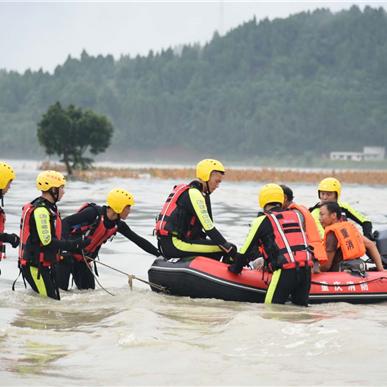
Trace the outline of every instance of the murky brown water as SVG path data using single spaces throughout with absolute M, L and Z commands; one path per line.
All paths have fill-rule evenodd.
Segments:
M 19 279 L 16 292 L 12 292 L 11 285 L 17 274 L 15 250 L 8 249 L 9 258 L 1 263 L 0 292 L 0 385 L 256 385 L 387 385 L 387 379 L 387 304 L 369 305 L 354 305 L 339 303 L 313 306 L 306 309 L 292 306 L 270 306 L 213 300 L 197 300 L 155 294 L 139 282 L 134 282 L 134 290 L 130 292 L 126 277 L 103 267 L 99 268 L 101 284 L 116 295 L 111 296 L 102 290 L 62 292 L 61 302 L 39 297 L 30 290 L 26 290 Z M 95 183 L 70 182 L 60 207 L 64 215 L 71 213 L 85 201 L 103 202 L 107 192 L 114 186 L 122 186 L 133 192 L 137 204 L 127 221 L 133 229 L 153 242 L 154 218 L 175 181 L 112 179 Z M 213 210 L 217 225 L 227 238 L 241 246 L 248 229 L 248 225 L 257 211 L 257 193 L 259 186 L 253 183 L 225 183 L 213 196 Z M 135 274 L 145 279 L 153 258 L 123 238 L 118 237 L 100 252 L 103 261 L 126 272 Z M 22 204 L 38 195 L 34 187 L 35 163 L 16 162 L 17 179 L 6 197 L 7 227 L 10 232 L 17 231 Z M 371 217 L 376 228 L 387 228 L 386 187 L 352 186 L 343 187 L 343 198 Z M 315 187 L 310 185 L 293 185 L 297 201 L 309 205 L 315 204 L 316 196 Z

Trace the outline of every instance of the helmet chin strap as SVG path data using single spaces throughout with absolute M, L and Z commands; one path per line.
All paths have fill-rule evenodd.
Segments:
M 50 190 L 48 191 L 53 199 L 54 199 L 54 203 L 58 202 L 59 198 L 59 188 L 50 188 Z
M 4 205 L 4 201 L 3 198 L 4 198 L 3 194 L 3 190 L 1 189 L 0 188 L 0 193 L 1 207 L 5 206 Z

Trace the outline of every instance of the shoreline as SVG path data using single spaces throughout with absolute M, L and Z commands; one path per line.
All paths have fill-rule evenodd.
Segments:
M 326 177 L 335 177 L 342 183 L 365 184 L 387 185 L 387 170 L 377 170 L 373 171 L 367 170 L 299 170 L 292 168 L 269 168 L 265 167 L 261 168 L 236 167 L 226 169 L 225 181 L 242 182 L 277 182 L 317 183 Z M 74 178 L 82 180 L 91 181 L 116 177 L 138 179 L 146 177 L 150 177 L 162 179 L 180 179 L 187 180 L 194 179 L 195 173 L 195 168 L 177 167 L 119 167 L 95 166 L 85 171 L 75 170 L 73 174 Z M 44 162 L 40 165 L 40 169 L 54 169 L 62 172 L 66 172 L 65 168 L 63 164 L 48 162 Z

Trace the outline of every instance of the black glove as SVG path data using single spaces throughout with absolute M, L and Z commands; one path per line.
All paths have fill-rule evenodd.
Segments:
M 237 253 L 237 249 L 236 245 L 235 245 L 231 243 L 227 242 L 220 246 L 223 251 L 230 257 L 234 257 Z
M 89 238 L 83 239 L 84 238 L 80 238 L 74 240 L 68 241 L 68 245 L 67 250 L 71 251 L 75 251 L 80 250 L 84 248 L 89 245 L 91 241 Z
M 19 236 L 13 233 L 11 234 L 3 233 L 1 239 L 3 242 L 10 243 L 13 248 L 15 248 L 19 246 L 20 240 Z
M 372 231 L 372 223 L 369 221 L 365 221 L 362 225 L 363 232 L 364 236 L 373 241 L 375 240 Z
M 236 253 L 234 257 L 234 263 L 228 266 L 228 270 L 231 272 L 235 274 L 240 274 L 243 268 L 243 267 L 246 263 L 246 261 L 243 255 L 238 253 Z

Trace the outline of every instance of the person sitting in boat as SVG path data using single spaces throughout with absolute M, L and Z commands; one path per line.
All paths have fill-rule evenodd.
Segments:
M 6 257 L 5 251 L 5 247 L 4 243 L 9 243 L 15 249 L 19 244 L 19 236 L 13 233 L 11 234 L 4 232 L 6 219 L 5 213 L 3 209 L 4 205 L 4 201 L 3 200 L 4 196 L 8 191 L 10 187 L 12 182 L 16 176 L 14 171 L 12 167 L 8 164 L 4 162 L 0 162 L 0 198 L 1 202 L 0 209 L 0 261 Z
M 278 184 L 267 184 L 259 192 L 259 205 L 263 210 L 253 222 L 245 243 L 235 258 L 236 262 L 229 266 L 228 270 L 235 274 L 239 274 L 242 270 L 243 266 L 258 255 L 263 254 L 267 269 L 273 273 L 265 298 L 265 303 L 271 303 L 284 304 L 290 298 L 295 305 L 308 306 L 309 293 L 311 282 L 312 255 L 309 250 L 306 234 L 303 229 L 302 220 L 299 212 L 289 209 L 283 209 L 284 197 L 284 190 Z
M 298 204 L 293 201 L 294 197 L 293 192 L 291 188 L 285 185 L 280 185 L 284 192 L 285 197 L 283 207 L 285 209 L 290 209 L 295 210 L 299 212 L 301 216 L 308 241 L 309 245 L 313 251 L 313 255 L 316 260 L 316 265 L 314 265 L 313 272 L 318 274 L 319 270 L 319 264 L 324 264 L 327 260 L 327 256 L 318 230 L 317 225 L 313 217 L 309 211 L 305 206 Z
M 350 219 L 361 226 L 364 234 L 363 240 L 366 247 L 367 252 L 374 261 L 379 261 L 381 258 L 376 246 L 372 233 L 372 223 L 364 216 L 353 208 L 348 204 L 339 200 L 341 193 L 341 185 L 340 181 L 332 177 L 324 178 L 319 184 L 318 189 L 318 194 L 320 201 L 313 207 L 309 209 L 316 222 L 321 238 L 324 239 L 324 230 L 319 219 L 321 205 L 327 202 L 334 201 L 338 203 L 341 209 L 342 213 L 341 219 L 344 221 Z
M 102 245 L 113 237 L 117 233 L 121 234 L 148 253 L 157 257 L 161 256 L 159 250 L 150 242 L 133 231 L 124 221 L 128 217 L 134 202 L 134 196 L 126 190 L 121 188 L 115 188 L 108 193 L 106 205 L 100 206 L 93 203 L 85 203 L 77 212 L 63 219 L 63 229 L 62 234 L 64 238 L 83 238 L 89 241 L 89 245 L 83 249 L 72 253 L 64 254 L 62 259 L 58 265 L 56 271 L 56 275 L 58 286 L 64 290 L 68 290 L 70 275 L 71 274 L 78 289 L 95 289 L 95 277 L 98 273 L 94 264 L 94 272 L 89 258 L 96 259 Z
M 225 168 L 221 162 L 213 159 L 204 159 L 196 165 L 196 175 L 197 179 L 187 184 L 176 185 L 168 197 L 157 218 L 155 230 L 162 255 L 166 258 L 185 257 L 201 255 L 219 260 L 226 255 L 232 257 L 236 252 L 236 246 L 225 239 L 213 224 L 210 196 L 218 187 L 224 178 Z
M 42 192 L 41 196 L 24 206 L 22 211 L 20 240 L 21 246 L 19 250 L 19 266 L 24 279 L 28 282 L 33 290 L 41 295 L 60 300 L 60 295 L 59 290 L 55 280 L 55 267 L 60 258 L 60 254 L 62 250 L 71 251 L 85 247 L 88 243 L 87 241 L 77 240 L 63 240 L 61 237 L 61 218 L 57 206 L 64 194 L 65 179 L 63 175 L 59 172 L 48 170 L 40 173 L 36 180 L 36 187 Z
M 336 202 L 325 202 L 320 207 L 320 221 L 324 229 L 324 244 L 327 256 L 327 262 L 320 266 L 320 271 L 340 271 L 340 263 L 343 261 L 356 260 L 365 255 L 366 249 L 363 237 L 359 231 L 353 223 L 342 219 L 342 207 Z M 380 257 L 374 261 L 378 271 L 383 271 L 383 266 Z

